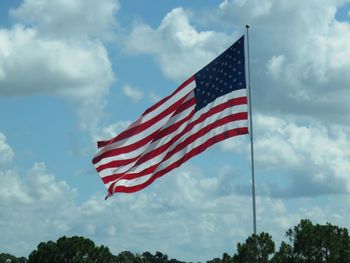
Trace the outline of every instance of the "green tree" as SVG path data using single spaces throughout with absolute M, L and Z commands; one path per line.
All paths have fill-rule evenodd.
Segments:
M 349 234 L 347 229 L 332 225 L 328 223 L 325 225 L 318 225 L 320 224 L 313 225 L 310 220 L 303 220 L 293 229 L 289 229 L 286 234 L 293 247 L 293 253 L 296 263 L 350 263 L 350 241 Z
M 228 254 L 227 253 L 223 253 L 222 259 L 218 258 L 215 258 L 211 260 L 208 260 L 207 263 L 234 263 L 233 258 L 234 257 L 232 257 Z
M 116 262 L 121 263 L 147 263 L 148 261 L 144 259 L 143 259 L 139 256 L 135 255 L 132 253 L 128 251 L 124 251 L 120 253 L 119 253 L 117 257 L 116 258 Z
M 109 263 L 117 262 L 115 256 L 111 254 L 108 248 L 104 246 L 95 246 L 94 242 L 90 240 L 83 237 L 74 236 L 69 238 L 64 236 L 57 240 L 57 242 L 49 241 L 45 243 L 41 242 L 36 249 L 29 255 L 28 262 L 31 263 L 81 263 L 104 262 Z
M 0 256 L 0 263 L 26 263 L 27 261 L 27 259 L 23 257 L 18 258 L 12 255 L 5 253 L 1 253 Z
M 296 263 L 293 251 L 293 247 L 290 245 L 282 241 L 279 251 L 276 252 L 270 262 L 273 263 Z
M 267 233 L 262 232 L 258 235 L 252 235 L 246 240 L 244 244 L 238 243 L 237 246 L 237 253 L 233 257 L 233 262 L 242 263 L 257 263 L 255 262 L 264 263 L 268 263 L 270 255 L 274 253 L 275 249 L 275 245 L 273 241 L 271 236 Z

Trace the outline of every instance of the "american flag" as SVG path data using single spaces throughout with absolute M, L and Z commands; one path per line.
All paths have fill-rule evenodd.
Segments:
M 118 192 L 125 192 L 129 193 L 138 191 L 148 186 L 154 181 L 179 166 L 192 157 L 202 152 L 212 145 L 228 138 L 248 133 L 248 120 L 245 70 L 244 35 L 239 40 L 206 66 L 188 79 L 171 94 L 149 108 L 133 123 L 125 130 L 112 139 L 98 142 L 99 151 L 92 161 L 103 182 L 108 190 L 108 197 Z

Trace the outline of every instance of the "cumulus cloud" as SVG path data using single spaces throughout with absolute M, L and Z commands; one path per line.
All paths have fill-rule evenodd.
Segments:
M 2 223 L 1 230 L 4 237 L 0 240 L 2 249 L 8 252 L 23 255 L 31 251 L 36 242 L 40 242 L 44 240 L 51 239 L 69 229 L 69 222 L 72 218 L 74 210 L 74 205 L 72 201 L 75 195 L 75 190 L 70 188 L 64 181 L 57 181 L 54 176 L 47 172 L 46 168 L 44 163 L 35 163 L 25 176 L 21 176 L 16 172 L 10 170 L 4 171 L 0 171 L 0 188 L 1 209 L 3 212 L 0 217 Z
M 139 23 L 134 26 L 131 33 L 126 41 L 125 49 L 130 52 L 136 53 L 153 54 L 165 75 L 176 80 L 183 80 L 191 75 L 208 63 L 222 51 L 230 45 L 232 40 L 231 36 L 221 33 L 213 31 L 198 31 L 190 22 L 190 15 L 182 8 L 175 8 L 165 16 L 158 28 L 154 29 L 148 25 L 143 23 Z
M 206 177 L 200 169 L 187 165 L 162 178 L 145 190 L 131 195 L 121 194 L 104 201 L 102 193 L 93 195 L 81 203 L 77 202 L 77 190 L 70 187 L 65 181 L 61 181 L 48 171 L 44 163 L 36 163 L 24 175 L 13 171 L 0 171 L 0 186 L 1 230 L 3 237 L 0 241 L 1 247 L 9 253 L 26 256 L 40 241 L 55 240 L 63 235 L 81 235 L 93 239 L 96 243 L 109 246 L 114 254 L 127 250 L 135 252 L 149 251 L 153 253 L 160 251 L 178 259 L 198 261 L 202 261 L 221 256 L 224 251 L 233 253 L 235 243 L 244 241 L 252 232 L 251 196 L 237 194 L 234 190 L 222 191 L 227 184 L 240 178 L 233 176 L 234 171 L 231 166 L 218 171 L 218 176 L 214 178 Z M 287 229 L 298 223 L 300 219 L 307 217 L 317 222 L 329 221 L 347 226 L 348 209 L 340 209 L 334 214 L 333 200 L 340 207 L 346 205 L 347 199 L 332 197 L 331 201 L 321 207 L 316 205 L 309 199 L 283 200 L 257 196 L 257 209 L 258 231 L 267 231 L 272 234 L 275 240 L 279 241 Z M 295 208 L 287 210 L 287 205 Z
M 45 1 L 29 0 L 24 2 L 10 13 L 21 23 L 15 25 L 11 28 L 0 28 L 0 74 L 1 96 L 22 96 L 34 94 L 45 94 L 64 97 L 76 107 L 81 129 L 94 130 L 102 112 L 109 89 L 114 80 L 114 76 L 106 47 L 101 40 L 102 36 L 98 32 L 107 34 L 114 26 L 114 14 L 118 8 L 117 2 L 107 1 L 94 5 L 93 1 L 73 1 L 69 2 L 58 0 L 53 2 Z
M 135 87 L 133 87 L 129 85 L 124 85 L 122 88 L 122 90 L 125 96 L 129 97 L 132 101 L 137 102 L 141 100 L 144 96 L 144 93 L 139 89 Z
M 30 0 L 25 0 L 19 7 L 10 11 L 11 16 L 19 22 L 36 28 L 41 34 L 55 38 L 84 38 L 87 36 L 110 38 L 116 23 L 114 16 L 119 8 L 118 2 L 114 0 L 105 0 L 97 2 L 93 0 L 75 0 L 71 1 L 57 0 L 52 1 Z
M 132 122 L 128 120 L 124 120 L 126 121 L 119 121 L 109 125 L 100 130 L 100 132 L 95 135 L 94 141 L 105 140 L 109 139 L 114 137 L 129 126 Z
M 118 194 L 104 202 L 102 193 L 94 194 L 82 202 L 77 200 L 78 190 L 73 188 L 50 172 L 44 162 L 33 163 L 31 168 L 24 172 L 0 169 L 0 208 L 2 212 L 0 216 L 1 225 L 0 229 L 3 234 L 0 244 L 5 251 L 19 256 L 27 256 L 40 241 L 55 240 L 64 235 L 80 235 L 93 239 L 96 243 L 109 246 L 114 254 L 127 250 L 135 252 L 149 251 L 153 253 L 160 251 L 176 258 L 184 260 L 201 261 L 220 256 L 225 251 L 233 253 L 234 249 L 233 244 L 244 241 L 252 232 L 251 196 L 240 192 L 237 186 L 250 180 L 241 175 L 230 165 L 216 168 L 215 177 L 207 177 L 202 169 L 188 163 L 160 179 L 143 191 L 132 194 Z M 273 235 L 275 241 L 279 242 L 287 229 L 295 225 L 304 217 L 320 223 L 330 222 L 347 226 L 349 209 L 337 209 L 346 207 L 348 200 L 342 196 L 338 197 L 334 196 L 321 206 L 315 204 L 315 199 L 306 198 L 294 199 L 283 199 L 259 195 L 257 199 L 257 209 L 258 231 L 267 231 Z M 293 134 L 289 140 L 296 147 L 305 144 L 304 148 L 313 146 L 311 135 L 299 142 L 296 138 L 307 132 L 278 119 L 270 117 L 264 122 L 258 118 L 258 127 L 264 130 L 267 125 L 274 131 L 270 133 Z M 314 160 L 332 159 L 332 155 L 342 156 L 338 149 L 333 149 L 330 157 L 317 153 Z M 325 132 L 321 132 L 315 140 L 323 140 L 330 149 L 335 148 L 328 140 Z M 347 140 L 335 134 L 341 143 Z M 215 239 L 215 244 L 211 241 Z
M 336 20 L 337 8 L 341 8 L 347 1 L 329 1 L 321 5 L 314 1 L 283 2 L 274 0 L 258 1 L 233 1 L 225 0 L 210 16 L 216 23 L 221 19 L 222 24 L 228 23 L 237 25 L 243 28 L 246 22 L 251 23 L 252 82 L 254 90 L 255 105 L 266 112 L 277 111 L 285 113 L 307 116 L 325 121 L 325 123 L 348 119 L 349 105 L 345 99 L 350 95 L 347 86 L 349 79 L 347 72 L 349 67 L 350 49 L 346 44 L 350 36 L 350 23 Z
M 113 77 L 106 50 L 100 43 L 87 41 L 77 42 L 66 42 L 58 40 L 50 40 L 42 39 L 36 30 L 19 25 L 9 30 L 5 29 L 0 30 L 0 37 L 1 41 L 0 52 L 1 59 L 0 66 L 1 76 L 0 80 L 1 84 L 1 95 L 26 95 L 36 93 L 42 93 L 65 96 L 75 98 L 83 97 L 84 98 L 94 95 L 102 97 L 106 94 Z
M 3 164 L 9 163 L 13 160 L 14 154 L 13 150 L 12 149 L 8 144 L 6 140 L 6 136 L 2 133 L 0 131 L 0 165 Z
M 267 195 L 273 197 L 290 197 L 313 196 L 332 194 L 344 194 L 350 192 L 350 181 L 347 175 L 350 173 L 350 161 L 349 140 L 347 130 L 338 126 L 330 128 L 319 123 L 313 122 L 305 124 L 292 121 L 277 117 L 256 114 L 254 124 L 255 137 L 254 144 L 254 153 L 257 170 L 261 173 L 264 179 L 260 181 L 258 189 L 259 194 Z M 244 138 L 245 137 L 222 142 L 221 148 L 225 151 L 242 152 L 248 156 L 250 152 L 248 137 Z M 249 187 L 241 188 L 239 185 L 234 187 L 237 191 L 247 193 L 250 191 Z

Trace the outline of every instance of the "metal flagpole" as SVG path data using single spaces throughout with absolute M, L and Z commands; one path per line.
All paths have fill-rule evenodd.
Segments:
M 250 72 L 250 60 L 249 39 L 249 27 L 250 27 L 247 23 L 246 28 L 247 49 L 247 60 L 248 90 L 248 94 L 249 114 L 249 128 L 251 151 L 251 159 L 252 179 L 252 193 L 253 213 L 253 232 L 256 236 L 256 210 L 255 191 L 255 178 L 254 159 L 254 155 L 253 136 L 253 132 L 252 111 L 252 100 L 251 93 Z

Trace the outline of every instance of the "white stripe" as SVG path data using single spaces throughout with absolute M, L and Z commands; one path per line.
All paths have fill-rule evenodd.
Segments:
M 238 121 L 226 124 L 223 125 L 214 129 L 209 133 L 197 139 L 182 150 L 175 154 L 170 158 L 166 161 L 162 162 L 155 172 L 131 180 L 123 179 L 116 182 L 114 188 L 118 186 L 123 186 L 130 187 L 139 185 L 144 183 L 148 181 L 155 173 L 159 172 L 169 166 L 181 159 L 184 155 L 194 148 L 195 148 L 206 142 L 206 141 L 215 136 L 222 133 L 226 130 L 230 130 L 236 128 L 247 127 L 247 119 L 242 121 Z M 107 188 L 114 182 L 106 183 Z

